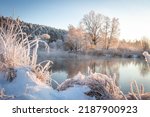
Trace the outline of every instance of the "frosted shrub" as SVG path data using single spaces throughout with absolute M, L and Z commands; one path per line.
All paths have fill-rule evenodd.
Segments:
M 150 63 L 150 54 L 146 51 L 144 51 L 143 54 L 144 58 L 145 56 L 145 61 L 148 63 Z
M 42 34 L 41 37 L 43 39 L 48 39 L 46 40 L 50 39 L 50 35 L 48 34 Z
M 13 96 L 9 96 L 5 94 L 5 90 L 4 89 L 0 89 L 0 100 L 13 99 L 15 97 Z
M 36 75 L 41 81 L 47 81 L 45 80 L 49 79 L 50 73 L 49 75 L 48 69 L 49 69 L 52 62 L 48 60 L 43 62 L 47 62 L 46 63 L 44 67 L 40 64 L 42 63 L 37 64 L 37 56 L 38 58 L 37 51 L 39 46 L 39 42 L 45 43 L 44 44 L 48 51 L 49 47 L 45 41 L 40 40 L 40 38 L 37 38 L 33 40 L 28 40 L 29 35 L 28 37 L 22 30 L 22 27 L 19 22 L 16 21 L 10 18 L 7 22 L 0 22 L 2 23 L 0 29 L 0 56 L 1 54 L 0 63 L 1 61 L 0 68 L 1 68 L 0 70 L 4 70 L 6 71 L 11 68 L 13 69 L 17 67 L 29 67 Z M 12 74 L 11 72 L 10 74 Z

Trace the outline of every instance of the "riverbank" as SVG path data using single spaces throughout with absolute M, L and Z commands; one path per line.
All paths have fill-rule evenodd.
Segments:
M 143 51 L 129 51 L 112 49 L 113 50 L 107 50 L 103 49 L 99 50 L 88 50 L 85 52 L 78 52 L 66 51 L 58 49 L 50 49 L 49 53 L 46 53 L 44 49 L 40 48 L 38 51 L 38 55 L 39 61 L 41 61 L 47 58 L 51 58 L 53 59 L 58 58 L 56 59 L 61 58 L 86 58 L 84 59 L 91 58 L 100 58 L 104 59 L 111 58 L 136 58 L 143 59 L 144 61 L 144 56 L 142 55 Z
M 98 49 L 96 50 L 88 50 L 85 52 L 80 52 L 82 53 L 94 56 L 102 56 L 111 57 L 115 57 L 130 58 L 143 58 L 143 54 L 142 56 L 143 51 L 135 51 L 124 49 L 107 49 L 109 50 L 103 49 Z

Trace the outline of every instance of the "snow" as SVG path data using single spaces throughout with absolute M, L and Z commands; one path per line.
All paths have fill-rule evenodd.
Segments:
M 148 63 L 150 63 L 150 54 L 146 51 L 144 51 L 143 54 L 144 58 L 145 56 L 145 61 Z
M 78 85 L 74 85 L 74 87 L 70 87 L 67 89 L 63 91 L 57 91 L 56 93 L 56 90 L 54 90 L 51 92 L 51 96 L 54 97 L 56 97 L 52 99 L 67 100 L 89 100 L 96 99 L 91 97 L 90 97 L 84 94 L 86 92 L 90 90 L 89 87 L 85 86 Z
M 38 80 L 36 78 L 35 74 L 30 71 L 30 69 L 26 68 L 17 68 L 14 70 L 18 71 L 16 73 L 17 75 L 15 79 L 11 81 L 9 81 L 8 82 L 7 77 L 5 72 L 0 72 L 0 89 L 4 89 L 5 95 L 12 96 L 14 96 L 13 100 L 14 99 L 19 99 L 25 100 L 23 99 L 38 100 L 73 100 L 77 99 L 75 100 L 95 99 L 84 94 L 86 92 L 90 90 L 89 87 L 85 86 L 74 85 L 74 87 L 70 87 L 63 91 L 59 91 L 54 89 L 48 85 L 42 83 Z

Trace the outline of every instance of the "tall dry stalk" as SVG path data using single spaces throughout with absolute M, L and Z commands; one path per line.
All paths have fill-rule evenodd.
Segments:
M 144 95 L 144 86 L 142 85 L 141 84 L 140 89 L 138 86 L 136 81 L 132 81 L 134 82 L 131 82 L 130 87 L 130 92 L 132 92 L 128 94 L 132 97 L 134 98 L 132 99 L 141 100 L 142 98 L 143 93 Z
M 44 43 L 46 48 L 49 49 L 49 48 L 46 42 L 43 41 L 39 38 L 37 38 L 33 40 L 28 40 L 29 36 L 25 33 L 22 31 L 22 27 L 20 22 L 11 18 L 7 18 L 7 20 L 3 21 L 3 19 L 0 23 L 1 23 L 0 32 L 0 60 L 1 64 L 0 65 L 1 70 L 6 70 L 10 68 L 23 67 L 28 67 L 36 74 L 37 78 L 41 80 L 42 81 L 47 82 L 47 79 L 48 81 L 50 75 L 49 71 L 48 71 L 52 63 L 50 60 L 44 61 L 45 64 L 46 62 L 45 66 L 42 66 L 40 62 L 38 65 L 37 61 L 37 57 L 38 57 L 37 53 L 39 46 L 39 42 L 40 42 Z

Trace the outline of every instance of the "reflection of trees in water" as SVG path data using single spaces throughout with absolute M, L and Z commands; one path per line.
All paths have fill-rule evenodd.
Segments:
M 114 58 L 114 60 L 108 59 L 109 60 L 105 59 L 107 60 L 98 60 L 93 62 L 93 65 L 91 62 L 91 66 L 90 66 L 94 72 L 98 72 L 104 74 L 108 74 L 106 75 L 113 76 L 115 73 L 116 75 L 116 81 L 117 85 L 119 83 L 117 82 L 119 79 L 119 65 L 118 60 L 117 62 Z
M 114 67 L 113 63 L 112 65 L 113 62 L 106 60 L 102 60 L 104 61 L 98 61 L 90 62 L 90 67 L 93 71 L 94 72 L 98 72 L 109 75 L 112 75 L 112 71 L 114 70 L 112 70 Z M 111 66 L 113 67 L 110 67 Z
M 88 65 L 89 61 L 90 60 L 85 60 L 81 59 L 80 61 L 80 59 L 72 58 L 73 59 L 68 59 L 58 60 L 54 60 L 54 64 L 55 64 L 53 68 L 54 71 L 67 71 L 68 75 L 68 78 L 71 78 L 75 76 L 79 71 L 83 73 L 86 73 L 87 69 L 89 64 Z
M 148 64 L 145 62 L 141 62 L 139 66 L 139 68 L 140 72 L 143 77 L 147 75 L 148 75 L 149 71 L 150 73 L 150 68 Z
M 140 73 L 143 77 L 147 75 L 150 71 L 150 68 L 146 62 L 140 59 L 124 59 L 122 62 L 123 67 L 124 66 L 131 65 L 131 64 L 138 68 Z
M 68 78 L 72 78 L 73 77 L 80 71 L 86 74 L 88 66 L 94 71 L 92 72 L 97 72 L 105 74 L 112 76 L 113 76 L 114 72 L 116 75 L 116 82 L 118 85 L 120 75 L 119 72 L 120 66 L 125 67 L 129 65 L 133 65 L 138 68 L 140 72 L 143 76 L 149 73 L 150 70 L 148 68 L 146 62 L 143 61 L 139 59 L 116 59 L 118 58 L 110 59 L 94 59 L 96 58 L 90 59 L 86 59 L 70 58 L 71 59 L 66 59 L 54 60 L 53 71 L 67 71 L 68 75 Z

